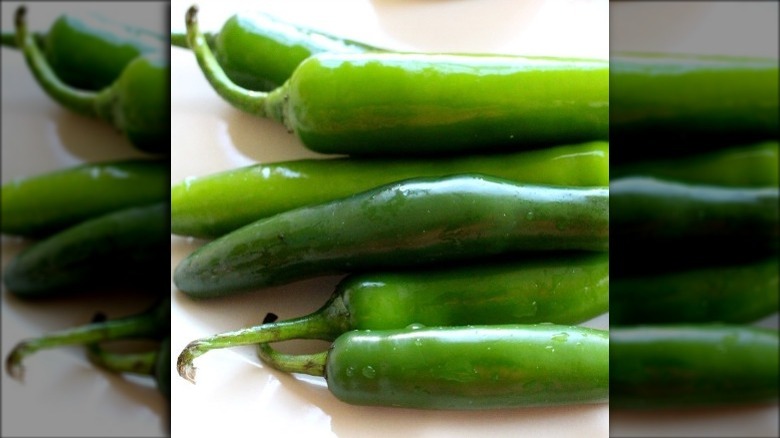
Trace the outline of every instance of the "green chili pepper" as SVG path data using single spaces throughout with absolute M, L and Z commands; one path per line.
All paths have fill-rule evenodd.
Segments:
M 119 77 L 110 86 L 98 91 L 86 91 L 71 87 L 61 81 L 52 70 L 37 46 L 32 35 L 26 30 L 25 9 L 22 5 L 16 12 L 17 39 L 35 79 L 49 96 L 63 106 L 77 113 L 106 121 L 126 136 L 133 145 L 141 150 L 154 153 L 165 154 L 170 153 L 170 115 L 169 94 L 170 68 L 168 60 L 159 52 L 135 58 L 124 69 Z
M 687 183 L 739 187 L 777 187 L 779 183 L 779 159 L 777 141 L 766 141 L 754 144 L 736 146 L 712 152 L 665 160 L 651 160 L 621 165 L 610 166 L 610 177 L 615 178 L 634 176 L 647 176 Z
M 776 400 L 778 395 L 778 330 L 740 325 L 714 325 L 668 325 L 664 326 L 612 327 L 610 331 L 610 407 L 648 408 L 675 408 L 681 406 L 698 406 L 720 404 L 747 403 Z
M 152 30 L 131 26 L 94 13 L 92 14 L 74 15 L 64 14 L 57 18 L 45 34 L 34 34 L 35 41 L 43 50 L 48 64 L 61 81 L 73 87 L 88 90 L 99 90 L 112 84 L 120 75 L 128 63 L 139 56 L 162 51 L 165 47 L 162 36 Z M 16 36 L 12 33 L 2 33 L 2 46 L 17 48 Z
M 535 323 L 577 324 L 607 312 L 609 307 L 609 261 L 607 253 L 545 256 L 442 269 L 354 274 L 342 280 L 329 300 L 317 311 L 309 315 L 286 321 L 270 323 L 216 335 L 191 342 L 180 355 L 177 366 L 180 375 L 194 381 L 193 360 L 213 349 L 286 340 L 295 338 L 333 340 L 343 333 L 352 330 L 399 329 L 415 323 L 430 326 L 454 326 L 486 324 Z
M 119 210 L 85 221 L 33 244 L 14 257 L 3 272 L 3 279 L 8 290 L 19 297 L 31 298 L 70 293 L 98 286 L 104 286 L 107 281 L 114 283 L 142 283 L 154 273 L 162 273 L 169 248 L 169 210 L 166 202 Z
M 219 64 L 231 81 L 244 88 L 261 91 L 271 90 L 283 84 L 302 61 L 313 55 L 321 53 L 361 53 L 381 50 L 376 47 L 284 22 L 267 14 L 259 13 L 233 15 L 228 19 L 216 35 L 205 35 L 206 41 L 212 49 Z M 171 44 L 180 47 L 189 48 L 186 34 L 171 34 Z
M 546 324 L 420 328 L 416 329 L 351 331 L 341 335 L 327 352 L 310 355 L 287 355 L 272 350 L 268 344 L 261 344 L 260 356 L 269 365 L 281 371 L 324 376 L 329 389 L 338 399 L 351 404 L 430 409 L 485 409 L 607 402 L 609 395 L 609 332 L 588 328 Z
M 610 184 L 611 230 L 616 254 L 632 254 L 640 247 L 645 254 L 649 250 L 666 248 L 665 257 L 649 267 L 656 272 L 661 265 L 667 264 L 671 266 L 679 261 L 686 263 L 715 263 L 721 265 L 742 258 L 746 255 L 767 254 L 777 251 L 780 234 L 780 217 L 777 187 L 748 188 L 685 184 L 644 177 L 614 179 Z M 617 267 L 616 272 L 626 272 L 633 265 L 637 265 L 633 259 L 616 257 Z M 670 254 L 667 248 L 676 248 Z
M 84 164 L 12 181 L 3 185 L 0 198 L 2 218 L 0 229 L 2 233 L 35 237 L 46 236 L 62 230 L 85 220 L 120 209 L 167 200 L 169 195 L 169 164 L 166 160 L 126 160 Z
M 97 317 L 94 322 L 86 325 L 54 332 L 38 338 L 29 339 L 21 342 L 15 346 L 6 359 L 6 370 L 8 374 L 17 379 L 22 381 L 24 369 L 22 363 L 25 358 L 41 349 L 48 349 L 71 345 L 89 345 L 112 340 L 138 339 L 161 340 L 170 335 L 170 298 L 164 298 L 149 308 L 137 314 L 112 320 L 105 320 Z M 118 362 L 107 358 L 107 365 L 123 366 Z
M 383 53 L 345 54 L 324 53 L 306 59 L 284 85 L 268 93 L 246 90 L 230 82 L 220 67 L 197 28 L 195 7 L 188 10 L 187 23 L 189 42 L 207 79 L 221 96 L 239 109 L 281 122 L 310 149 L 324 153 L 369 154 L 432 154 L 442 152 L 480 152 L 503 149 L 518 150 L 555 144 L 609 139 L 609 65 L 607 61 L 517 57 Z
M 174 282 L 179 289 L 190 296 L 202 298 L 219 296 L 326 274 L 422 265 L 528 251 L 573 250 L 607 251 L 609 239 L 609 193 L 606 187 L 576 188 L 519 184 L 492 177 L 475 175 L 458 175 L 444 178 L 418 178 L 391 184 L 335 201 L 292 210 L 255 222 L 204 245 L 184 259 L 174 271 Z
M 778 311 L 778 294 L 780 267 L 777 256 L 752 262 L 726 266 L 709 267 L 666 273 L 655 273 L 637 276 L 623 276 L 613 271 L 613 281 L 610 287 L 610 323 L 615 324 L 691 323 L 708 322 L 745 323 L 754 321 Z
M 674 157 L 711 150 L 717 147 L 768 139 L 776 139 L 780 133 L 778 121 L 778 85 L 779 79 L 777 59 L 755 59 L 719 56 L 700 56 L 637 54 L 616 54 L 610 57 L 610 132 L 612 139 L 625 146 L 613 158 L 613 163 L 619 163 L 665 157 Z
M 577 145 L 565 146 L 508 154 L 495 154 L 452 157 L 448 159 L 378 159 L 362 158 L 309 159 L 253 165 L 199 178 L 189 178 L 171 187 L 171 233 L 206 238 L 219 237 L 259 219 L 296 208 L 331 201 L 393 182 L 413 177 L 442 176 L 466 172 L 478 172 L 525 183 L 570 186 L 605 186 L 609 184 L 609 145 L 604 142 L 593 142 Z
M 157 350 L 138 353 L 114 353 L 106 351 L 96 343 L 87 345 L 88 359 L 95 365 L 115 373 L 129 373 L 153 376 L 156 381 L 158 390 L 170 401 L 170 337 L 166 337 Z

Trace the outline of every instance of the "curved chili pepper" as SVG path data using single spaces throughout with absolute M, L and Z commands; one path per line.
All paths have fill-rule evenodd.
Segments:
M 273 350 L 268 344 L 260 344 L 260 357 L 269 366 L 284 371 L 325 377 L 329 389 L 337 399 L 351 404 L 430 409 L 485 409 L 607 402 L 609 395 L 609 337 L 607 331 L 580 327 L 541 324 L 419 328 L 392 330 L 351 331 L 340 336 L 327 352 L 309 355 L 286 355 Z
M 309 315 L 285 321 L 269 323 L 216 335 L 191 342 L 180 354 L 177 366 L 180 375 L 193 382 L 195 371 L 193 360 L 213 349 L 294 339 L 322 339 L 332 341 L 349 330 L 399 329 L 414 324 L 429 326 L 459 326 L 471 324 L 549 323 L 577 324 L 609 311 L 609 253 L 587 254 L 574 253 L 550 256 L 536 256 L 507 261 L 494 261 L 474 265 L 424 270 L 353 274 L 342 280 L 329 300 L 317 311 Z
M 88 219 L 121 209 L 169 200 L 169 165 L 168 161 L 134 159 L 84 164 L 26 178 L 13 180 L 3 185 L 0 197 L 2 217 L 0 231 L 7 234 L 37 237 L 50 235 Z
M 633 408 L 677 408 L 681 406 L 694 406 L 775 401 L 778 395 L 778 330 L 744 325 L 688 324 L 632 327 L 611 327 L 610 332 L 610 406 Z
M 3 281 L 10 292 L 20 297 L 31 298 L 71 293 L 103 285 L 107 282 L 137 283 L 145 281 L 152 272 L 162 273 L 169 248 L 169 209 L 166 202 L 115 211 L 87 220 L 32 244 L 12 259 L 3 272 Z
M 609 63 L 605 61 L 517 57 L 383 53 L 343 54 L 324 53 L 307 58 L 284 85 L 268 93 L 245 90 L 230 82 L 215 59 L 197 25 L 196 8 L 192 6 L 187 15 L 188 40 L 207 79 L 221 96 L 239 109 L 281 122 L 310 149 L 324 153 L 389 155 L 394 154 L 420 155 L 444 152 L 485 152 L 489 150 L 518 150 L 556 144 L 609 139 Z
M 204 245 L 180 262 L 174 273 L 174 282 L 179 289 L 190 296 L 202 298 L 219 296 L 326 274 L 425 265 L 529 251 L 578 250 L 607 251 L 609 244 L 609 192 L 607 188 L 575 188 L 518 184 L 492 177 L 475 175 L 458 175 L 444 178 L 418 178 L 391 184 L 328 203 L 291 210 L 255 222 Z
M 170 115 L 169 94 L 170 68 L 168 60 L 159 52 L 135 58 L 124 69 L 119 77 L 110 86 L 98 91 L 86 91 L 71 87 L 61 81 L 52 70 L 37 46 L 33 37 L 27 30 L 25 17 L 26 9 L 22 6 L 16 11 L 17 40 L 24 53 L 25 59 L 37 82 L 49 96 L 63 106 L 77 113 L 106 121 L 126 136 L 133 145 L 143 151 L 161 154 L 170 154 Z
M 166 47 L 163 36 L 151 30 L 128 25 L 101 15 L 92 13 L 80 15 L 63 14 L 56 19 L 45 34 L 36 33 L 33 38 L 43 51 L 48 64 L 61 81 L 73 87 L 88 90 L 99 90 L 112 84 L 120 75 L 128 63 L 139 56 L 163 51 Z M 2 46 L 17 48 L 16 34 L 11 33 L 2 33 Z
M 495 154 L 452 157 L 448 159 L 362 159 L 358 158 L 310 159 L 252 165 L 198 178 L 188 178 L 170 187 L 171 211 L 171 233 L 207 238 L 219 237 L 262 218 L 296 208 L 331 201 L 406 178 L 442 176 L 466 172 L 477 172 L 524 183 L 569 186 L 606 186 L 609 182 L 609 145 L 604 142 L 591 142 L 578 145 L 562 146 L 509 154 Z
M 243 13 L 231 16 L 224 24 L 217 34 L 205 34 L 206 42 L 214 52 L 216 59 L 230 80 L 240 86 L 251 90 L 268 91 L 280 86 L 289 78 L 300 63 L 310 56 L 321 53 L 360 53 L 383 50 L 370 45 L 342 38 L 322 32 L 288 23 L 264 13 Z M 178 47 L 189 48 L 186 34 L 171 34 L 171 44 Z

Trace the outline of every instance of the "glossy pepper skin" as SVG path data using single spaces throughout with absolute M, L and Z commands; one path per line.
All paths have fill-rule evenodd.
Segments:
M 280 86 L 286 81 L 301 62 L 312 55 L 328 52 L 335 53 L 360 53 L 382 50 L 372 46 L 282 21 L 270 15 L 262 13 L 242 13 L 231 16 L 224 24 L 217 34 L 206 36 L 209 45 L 212 49 L 218 62 L 230 80 L 244 88 L 260 91 L 268 91 Z M 172 35 L 171 44 L 181 47 L 189 48 L 185 35 Z
M 196 178 L 189 178 L 171 186 L 171 231 L 175 234 L 207 238 L 219 237 L 262 218 L 300 207 L 332 201 L 389 183 L 409 178 L 443 176 L 466 172 L 477 172 L 523 183 L 568 186 L 605 186 L 609 184 L 609 144 L 604 142 L 590 142 L 516 153 L 460 156 L 443 159 L 378 159 L 362 158 L 309 159 L 270 163 L 263 163 Z
M 406 408 L 471 410 L 606 402 L 609 398 L 609 332 L 589 328 L 546 324 L 533 325 L 509 325 L 444 327 L 392 330 L 353 331 L 341 335 L 326 353 L 308 356 L 288 356 L 271 350 L 268 344 L 261 344 L 260 357 L 269 365 L 283 371 L 324 376 L 329 389 L 335 397 L 349 404 L 389 406 Z
M 344 54 L 325 53 L 311 57 L 302 62 L 284 85 L 268 93 L 245 90 L 230 82 L 214 58 L 203 36 L 197 29 L 194 10 L 190 9 L 187 18 L 189 42 L 207 79 L 221 96 L 239 109 L 278 121 L 297 136 L 307 148 L 323 153 L 362 155 L 419 155 L 458 152 L 483 152 L 501 150 L 519 150 L 556 144 L 609 139 L 609 65 L 608 61 L 519 57 L 382 53 Z
M 780 211 L 777 187 L 723 187 L 698 184 L 686 184 L 646 177 L 625 177 L 610 182 L 611 232 L 615 251 L 631 254 L 637 247 L 646 251 L 674 247 L 675 251 L 667 254 L 660 260 L 652 265 L 632 263 L 630 259 L 615 258 L 615 272 L 625 273 L 648 268 L 652 271 L 661 272 L 662 265 L 669 265 L 670 269 L 679 264 L 713 264 L 722 265 L 728 261 L 744 260 L 746 255 L 770 254 L 777 251 L 780 241 Z
M 615 327 L 610 328 L 610 406 L 624 408 L 671 408 L 756 402 L 767 402 L 778 399 L 778 330 L 744 325 L 689 324 L 655 326 Z
M 192 363 L 194 359 L 213 349 L 294 339 L 322 339 L 332 341 L 345 332 L 353 330 L 399 329 L 414 324 L 429 326 L 459 326 L 471 324 L 527 324 L 536 323 L 577 324 L 609 311 L 609 253 L 567 253 L 487 262 L 447 268 L 352 274 L 341 281 L 329 300 L 317 312 L 298 318 L 277 322 L 265 322 L 261 325 L 219 334 L 191 342 L 179 356 L 177 367 L 180 375 L 194 382 L 195 369 Z
M 87 220 L 32 244 L 12 259 L 3 272 L 3 280 L 9 291 L 18 297 L 33 298 L 75 293 L 106 284 L 143 284 L 146 277 L 162 273 L 169 248 L 169 210 L 166 202 L 152 204 L 115 211 Z
M 777 187 L 780 182 L 780 158 L 777 141 L 764 141 L 753 144 L 738 145 L 692 156 L 661 160 L 651 160 L 621 165 L 610 166 L 610 177 L 615 179 L 632 176 L 645 176 L 686 183 L 734 187 Z
M 167 43 L 161 35 L 151 30 L 128 25 L 95 13 L 78 15 L 64 14 L 57 18 L 45 34 L 36 34 L 35 39 L 44 52 L 46 60 L 59 79 L 65 83 L 76 88 L 88 90 L 99 90 L 108 86 L 116 80 L 128 63 L 139 56 L 162 51 Z M 15 35 L 3 33 L 2 38 L 3 47 L 17 47 Z
M 780 270 L 780 262 L 776 256 L 727 266 L 703 267 L 672 272 L 633 276 L 623 276 L 613 272 L 609 307 L 611 323 L 625 325 L 648 324 L 722 322 L 727 323 L 750 323 L 778 311 L 778 294 Z
M 26 10 L 21 6 L 16 12 L 17 41 L 22 49 L 27 63 L 36 81 L 51 98 L 66 108 L 79 114 L 105 121 L 122 133 L 138 149 L 149 153 L 170 154 L 170 116 L 169 93 L 170 69 L 167 57 L 158 52 L 136 58 L 123 69 L 122 73 L 110 86 L 98 91 L 86 91 L 71 87 L 61 81 L 46 62 L 32 35 L 27 31 L 25 18 Z
M 529 251 L 582 250 L 607 252 L 609 241 L 609 194 L 607 188 L 570 188 L 520 184 L 482 175 L 457 175 L 452 177 L 411 179 L 391 184 L 328 203 L 291 210 L 253 223 L 206 244 L 181 261 L 174 273 L 174 282 L 181 291 L 193 297 L 202 298 L 216 297 L 326 274 L 428 265 Z
M 88 219 L 120 209 L 163 201 L 169 197 L 169 165 L 168 161 L 134 159 L 84 164 L 12 181 L 3 185 L 0 198 L 2 216 L 1 231 L 5 234 L 38 237 L 50 235 Z
M 613 163 L 619 163 L 688 155 L 734 144 L 778 138 L 779 133 L 778 63 L 776 59 L 757 59 L 715 56 L 683 56 L 627 53 L 610 56 L 610 80 L 611 134 L 614 140 L 625 146 L 613 156 Z

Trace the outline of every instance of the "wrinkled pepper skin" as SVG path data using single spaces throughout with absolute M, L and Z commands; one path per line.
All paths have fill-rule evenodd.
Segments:
M 690 324 L 628 327 L 611 327 L 610 332 L 610 408 L 672 408 L 757 402 L 767 402 L 778 399 L 778 330 L 742 325 Z
M 453 157 L 443 160 L 439 158 L 421 159 L 381 159 L 359 158 L 309 159 L 270 163 L 263 163 L 196 178 L 189 178 L 171 186 L 171 231 L 175 234 L 205 238 L 216 238 L 262 218 L 300 207 L 332 201 L 396 181 L 414 177 L 435 177 L 467 172 L 475 172 L 531 184 L 571 186 L 605 186 L 609 184 L 609 144 L 604 142 L 590 142 L 581 144 L 507 154 L 476 155 Z
M 3 185 L 0 200 L 2 207 L 1 231 L 5 234 L 38 237 L 49 235 L 88 219 L 120 209 L 163 201 L 169 196 L 169 165 L 168 161 L 136 159 L 84 164 L 31 177 L 13 180 Z
M 614 163 L 683 156 L 715 149 L 722 146 L 778 138 L 779 130 L 778 64 L 776 59 L 758 59 L 718 56 L 699 56 L 640 54 L 627 53 L 610 56 L 610 78 L 611 136 L 623 146 L 613 157 Z
M 632 325 L 641 324 L 694 323 L 719 322 L 728 323 L 749 323 L 777 312 L 780 269 L 780 263 L 777 257 L 770 257 L 747 263 L 741 263 L 728 266 L 703 267 L 664 273 L 654 273 L 637 276 L 623 276 L 613 271 L 609 307 L 611 324 Z
M 169 249 L 169 209 L 166 202 L 115 211 L 80 223 L 32 244 L 12 259 L 3 273 L 3 279 L 8 290 L 17 296 L 25 298 L 56 296 L 83 292 L 88 289 L 107 284 L 144 284 L 146 278 L 162 274 Z
M 465 260 L 518 252 L 568 250 L 607 251 L 609 247 L 609 194 L 607 188 L 570 188 L 519 184 L 492 177 L 477 175 L 458 175 L 445 178 L 418 178 L 391 184 L 332 202 L 288 211 L 253 223 L 206 244 L 181 261 L 174 273 L 174 282 L 181 291 L 193 297 L 214 297 L 326 274 L 401 267 Z
M 351 331 L 339 337 L 328 351 L 323 371 L 329 388 L 335 397 L 349 404 L 390 406 L 407 408 L 472 410 L 607 402 L 609 398 L 609 332 L 583 327 L 539 324 L 535 325 L 512 325 L 412 328 L 397 330 Z M 261 356 L 270 366 L 275 366 L 274 361 Z
M 162 35 L 151 30 L 128 25 L 95 13 L 78 15 L 64 14 L 57 18 L 45 34 L 36 34 L 36 42 L 40 45 L 51 68 L 62 81 L 73 87 L 88 90 L 99 90 L 108 86 L 118 78 L 128 63 L 139 56 L 163 51 L 167 44 Z M 14 34 L 3 34 L 3 45 L 9 47 L 17 47 Z

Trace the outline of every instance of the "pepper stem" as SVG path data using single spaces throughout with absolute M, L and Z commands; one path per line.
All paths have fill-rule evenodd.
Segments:
M 87 345 L 87 356 L 91 363 L 112 372 L 119 373 L 124 372 L 145 375 L 154 375 L 159 352 L 155 350 L 137 353 L 116 353 L 107 351 L 97 343 Z
M 40 350 L 72 345 L 83 345 L 106 341 L 133 338 L 145 338 L 154 339 L 159 338 L 163 318 L 161 318 L 160 311 L 165 308 L 158 305 L 152 309 L 139 314 L 113 320 L 104 320 L 99 317 L 95 318 L 92 323 L 77 327 L 54 332 L 40 337 L 23 341 L 16 345 L 6 358 L 6 370 L 10 376 L 18 380 L 23 380 L 24 373 L 23 360 L 28 356 Z
M 198 7 L 194 5 L 189 8 L 186 14 L 187 44 L 195 55 L 198 63 L 206 79 L 220 96 L 236 108 L 254 115 L 270 118 L 285 124 L 284 109 L 284 96 L 286 92 L 286 86 L 284 85 L 270 92 L 264 92 L 246 89 L 232 82 L 217 61 L 208 43 L 204 34 L 200 32 L 197 17 Z
M 187 33 L 173 32 L 170 35 L 170 40 L 171 46 L 187 49 L 191 48 L 190 47 L 188 41 Z M 209 33 L 205 33 L 204 36 L 209 47 L 214 51 L 215 44 L 216 34 Z
M 22 50 L 29 68 L 37 82 L 50 97 L 65 107 L 80 114 L 91 117 L 97 117 L 97 113 L 94 105 L 97 93 L 81 90 L 71 87 L 60 80 L 49 65 L 35 41 L 34 35 L 28 32 L 26 18 L 26 9 L 23 5 L 16 9 L 15 19 L 16 33 L 16 45 Z
M 320 352 L 321 353 L 292 355 L 279 352 L 266 343 L 258 344 L 258 356 L 267 364 L 273 368 L 283 372 L 303 374 L 322 377 L 325 377 L 325 366 L 327 359 L 328 351 Z
M 192 364 L 196 358 L 213 349 L 227 348 L 269 342 L 276 342 L 294 339 L 309 339 L 332 340 L 348 329 L 348 314 L 339 295 L 334 295 L 323 307 L 311 314 L 302 317 L 276 322 L 273 314 L 269 314 L 261 325 L 218 334 L 213 336 L 196 340 L 188 344 L 180 354 L 177 361 L 177 370 L 180 376 L 195 384 L 196 367 Z
M 17 49 L 18 47 L 15 32 L 3 32 L 0 36 L 1 39 L 0 44 L 2 46 Z M 33 36 L 37 44 L 41 49 L 45 49 L 45 37 L 43 34 L 35 33 Z

